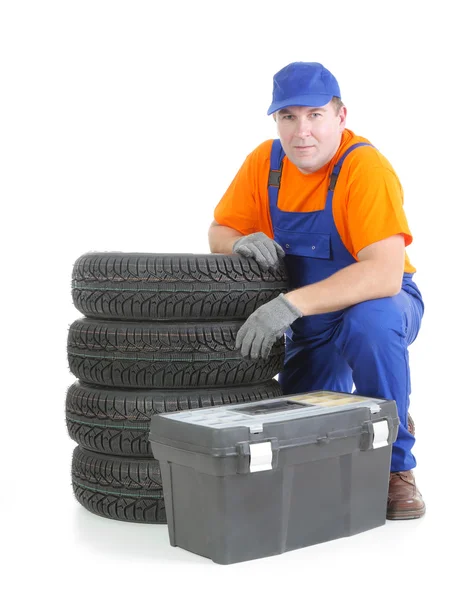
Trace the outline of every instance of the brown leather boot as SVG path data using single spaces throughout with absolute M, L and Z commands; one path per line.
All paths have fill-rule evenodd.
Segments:
M 391 472 L 389 484 L 387 510 L 387 519 L 395 520 L 406 519 L 413 519 L 421 517 L 425 514 L 425 504 L 419 491 L 415 483 L 415 479 L 411 470 L 407 471 Z
M 408 412 L 408 432 L 412 434 L 414 437 L 415 433 L 415 425 L 413 420 L 410 414 Z

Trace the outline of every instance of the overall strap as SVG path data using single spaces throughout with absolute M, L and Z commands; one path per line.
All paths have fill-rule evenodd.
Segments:
M 280 140 L 276 139 L 272 144 L 270 160 L 270 167 L 268 183 L 269 204 L 272 211 L 277 210 L 278 198 L 278 194 L 281 182 L 282 167 L 283 163 L 282 162 L 285 154 L 282 148 Z
M 282 148 L 280 139 L 275 139 L 272 144 L 270 160 L 270 168 L 268 184 L 269 188 L 271 186 L 278 188 L 280 187 L 281 180 L 282 166 L 282 161 L 285 155 L 284 151 Z
M 344 161 L 348 154 L 357 148 L 361 146 L 372 146 L 371 144 L 363 142 L 352 145 L 353 146 L 349 147 L 334 167 L 332 173 L 330 177 L 330 182 L 329 186 L 328 191 L 334 192 L 335 186 L 342 166 Z

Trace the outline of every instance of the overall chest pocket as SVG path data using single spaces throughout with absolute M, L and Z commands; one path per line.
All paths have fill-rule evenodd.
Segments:
M 290 232 L 282 230 L 274 230 L 275 240 L 280 244 L 287 255 L 301 256 L 310 258 L 331 259 L 331 238 L 330 234 L 318 233 L 308 233 Z

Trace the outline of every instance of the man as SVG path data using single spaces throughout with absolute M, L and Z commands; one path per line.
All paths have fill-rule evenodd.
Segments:
M 279 379 L 284 395 L 320 389 L 351 392 L 354 382 L 356 394 L 396 400 L 400 422 L 398 437 L 393 445 L 387 514 L 388 519 L 408 519 L 421 517 L 426 511 L 411 470 L 417 465 L 411 450 L 415 441 L 413 428 L 407 429 L 410 386 L 408 347 L 418 335 L 424 307 L 420 293 L 412 278 L 415 271 L 404 249 L 413 241 L 403 207 L 402 187 L 390 163 L 370 142 L 345 128 L 347 111 L 342 102 L 338 83 L 333 75 L 319 63 L 296 62 L 286 66 L 274 76 L 273 101 L 267 113 L 275 119 L 280 140 L 267 140 L 249 155 L 215 210 L 209 236 L 211 251 L 217 253 L 238 253 L 255 259 L 264 268 L 274 267 L 283 258 L 289 274 L 291 291 L 263 305 L 250 316 L 238 332 L 236 346 L 245 357 L 267 357 L 275 340 L 286 333 L 286 359 Z

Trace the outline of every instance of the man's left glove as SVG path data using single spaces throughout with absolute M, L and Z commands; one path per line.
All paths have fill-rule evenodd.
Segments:
M 278 297 L 263 305 L 251 314 L 239 330 L 237 334 L 235 348 L 241 350 L 242 356 L 254 359 L 261 357 L 266 359 L 269 355 L 274 342 L 281 337 L 291 324 L 298 318 L 304 316 L 299 310 L 287 300 L 282 293 Z

